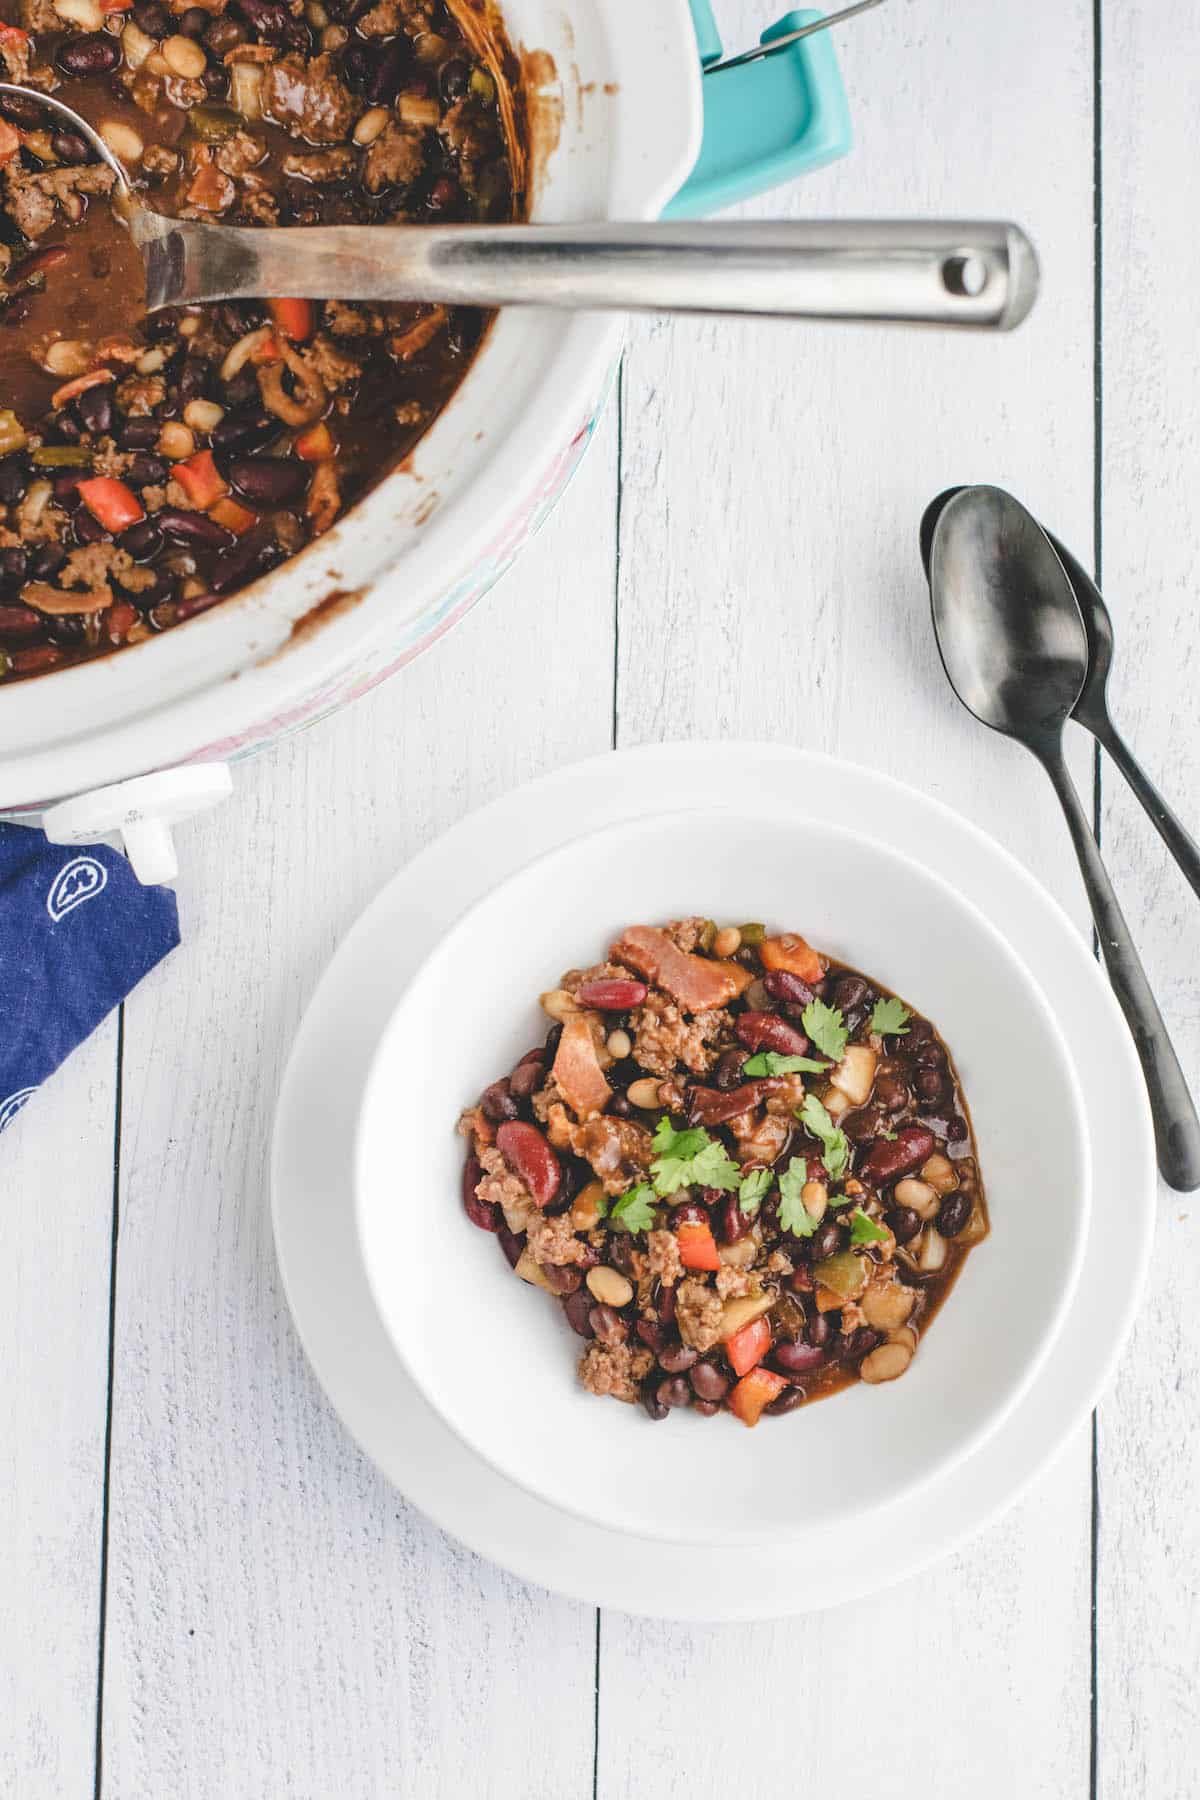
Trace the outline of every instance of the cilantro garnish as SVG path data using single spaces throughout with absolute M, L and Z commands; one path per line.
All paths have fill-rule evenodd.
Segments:
M 654 1223 L 656 1198 L 653 1188 L 647 1183 L 640 1183 L 611 1203 L 610 1222 L 620 1228 L 635 1234 L 648 1231 Z
M 653 1148 L 657 1153 L 651 1163 L 655 1193 L 665 1198 L 686 1186 L 697 1185 L 714 1187 L 724 1191 L 737 1190 L 741 1178 L 739 1170 L 721 1143 L 699 1127 L 676 1132 L 665 1114 L 660 1121 L 653 1140 Z
M 870 1032 L 880 1035 L 907 1035 L 907 1022 L 912 1016 L 910 1010 L 899 1000 L 893 997 L 879 1000 L 875 1003 L 870 1022 Z
M 744 1213 L 749 1214 L 756 1212 L 770 1189 L 773 1181 L 773 1172 L 769 1169 L 754 1169 L 743 1176 L 738 1189 L 740 1210 Z
M 812 1094 L 807 1094 L 801 1108 L 795 1114 L 811 1133 L 819 1139 L 823 1146 L 822 1160 L 830 1177 L 835 1180 L 843 1176 L 849 1164 L 849 1144 L 845 1135 L 834 1123 L 823 1104 Z
M 858 1207 L 850 1218 L 850 1239 L 852 1246 L 885 1241 L 889 1235 L 888 1231 L 879 1225 Z
M 814 999 L 805 1007 L 802 1017 L 804 1030 L 820 1051 L 835 1062 L 839 1062 L 843 1056 L 849 1034 L 841 1010 L 827 1006 L 824 1002 Z
M 794 1235 L 807 1238 L 815 1232 L 818 1222 L 807 1210 L 801 1198 L 802 1189 L 809 1179 L 806 1158 L 793 1157 L 779 1181 L 781 1199 L 779 1218 L 782 1228 Z
M 792 1055 L 769 1052 L 761 1052 L 751 1057 L 743 1066 L 743 1074 L 751 1077 L 780 1076 L 792 1073 L 820 1073 L 829 1068 L 829 1064 L 801 1055 Z

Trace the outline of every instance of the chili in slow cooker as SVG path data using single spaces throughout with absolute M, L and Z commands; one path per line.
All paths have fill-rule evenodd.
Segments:
M 877 1385 L 900 1377 L 988 1221 L 971 1124 L 949 1052 L 932 1026 L 875 981 L 815 951 L 797 935 L 689 918 L 658 927 L 627 927 L 600 965 L 568 972 L 540 1004 L 554 1022 L 545 1041 L 487 1089 L 459 1123 L 471 1147 L 463 1175 L 463 1204 L 470 1222 L 494 1235 L 517 1276 L 555 1297 L 585 1347 L 578 1367 L 590 1392 L 642 1403 L 652 1420 L 685 1406 L 706 1417 L 727 1409 L 749 1427 L 860 1381 Z
M 0 96 L 0 680 L 31 676 L 136 642 L 207 609 L 317 537 L 406 454 L 463 378 L 490 316 L 467 308 L 285 300 L 227 303 L 134 316 L 130 295 L 141 291 L 137 255 L 108 205 L 113 175 L 37 98 L 52 91 L 98 128 L 150 205 L 163 212 L 242 225 L 497 220 L 522 208 L 509 53 L 469 0 L 0 0 L 0 77 L 29 87 L 28 96 Z

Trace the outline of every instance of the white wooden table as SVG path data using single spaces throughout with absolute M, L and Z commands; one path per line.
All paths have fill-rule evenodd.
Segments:
M 964 1552 L 887 1597 L 790 1624 L 694 1629 L 600 1614 L 525 1586 L 448 1541 L 381 1481 L 332 1416 L 293 1337 L 273 1261 L 265 1185 L 272 1103 L 294 1027 L 338 937 L 395 867 L 470 808 L 532 775 L 605 747 L 694 734 L 780 739 L 883 765 L 972 815 L 1033 866 L 1086 930 L 1081 893 L 1048 786 L 1024 754 L 976 728 L 946 690 L 933 654 L 915 539 L 923 503 L 951 480 L 994 479 L 1024 496 L 1087 559 L 1102 544 L 1104 586 L 1119 626 L 1118 703 L 1131 737 L 1195 824 L 1200 809 L 1196 501 L 1200 486 L 1199 235 L 1192 220 L 1200 129 L 1200 15 L 1184 0 L 1044 0 L 1036 9 L 896 0 L 840 37 L 859 139 L 852 159 L 760 205 L 764 212 L 1011 214 L 1029 226 L 1044 256 L 1044 298 L 1011 340 L 731 324 L 642 322 L 632 329 L 619 392 L 581 474 L 530 554 L 462 628 L 393 684 L 238 774 L 235 802 L 183 833 L 182 947 L 29 1107 L 0 1149 L 0 1793 L 18 1800 L 278 1800 L 775 1795 L 1162 1800 L 1198 1792 L 1200 1257 L 1195 1208 L 1164 1192 L 1145 1318 L 1097 1415 L 1018 1509 Z M 1076 769 L 1095 790 L 1107 855 L 1193 1084 L 1200 1088 L 1200 915 L 1145 821 L 1081 740 Z M 725 0 L 729 42 L 749 43 L 772 13 L 767 0 Z

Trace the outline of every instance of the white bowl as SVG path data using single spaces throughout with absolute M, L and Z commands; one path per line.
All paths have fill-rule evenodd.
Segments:
M 1050 1351 L 1076 1282 L 1089 1213 L 1090 1171 L 1080 1094 L 1064 1037 L 1032 977 L 986 918 L 934 870 L 936 842 L 915 846 L 926 861 L 910 860 L 856 832 L 797 816 L 758 819 L 715 809 L 647 818 L 578 839 L 526 867 L 463 915 L 416 974 L 383 1035 L 363 1093 L 356 1150 L 356 1214 L 365 1266 L 383 1322 L 416 1385 L 461 1439 L 505 1475 L 552 1504 L 607 1527 L 672 1542 L 719 1545 L 802 1538 L 806 1531 L 878 1512 L 963 1458 L 1001 1424 Z M 992 1223 L 901 1381 L 854 1388 L 749 1432 L 728 1414 L 706 1420 L 684 1411 L 652 1425 L 640 1408 L 594 1399 L 576 1381 L 579 1341 L 554 1302 L 514 1277 L 497 1244 L 468 1223 L 460 1202 L 463 1143 L 454 1130 L 459 1111 L 545 1033 L 536 997 L 568 968 L 599 960 L 621 927 L 695 912 L 727 920 L 755 917 L 791 930 L 892 988 L 933 1021 L 951 1049 L 972 1114 Z

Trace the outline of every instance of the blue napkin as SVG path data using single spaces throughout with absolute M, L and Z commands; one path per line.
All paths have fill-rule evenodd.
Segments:
M 0 1133 L 40 1085 L 180 940 L 174 891 L 141 886 L 124 856 L 101 845 L 84 850 L 49 844 L 40 830 L 0 823 Z

